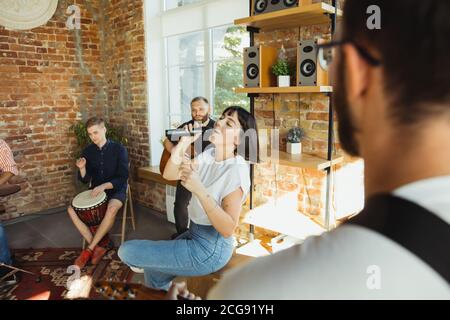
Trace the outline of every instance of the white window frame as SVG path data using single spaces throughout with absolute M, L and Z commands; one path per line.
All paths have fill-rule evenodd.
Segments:
M 144 0 L 144 19 L 147 77 L 147 94 L 148 100 L 147 104 L 150 132 L 150 166 L 158 166 L 163 149 L 161 139 L 164 135 L 167 117 L 168 103 L 168 79 L 165 70 L 166 62 L 164 39 L 170 36 L 204 30 L 232 24 L 235 19 L 248 16 L 249 10 L 248 0 L 207 0 L 164 11 L 165 0 Z M 211 56 L 205 58 L 205 71 L 208 77 L 212 77 L 213 72 L 209 67 Z M 207 93 L 209 97 L 213 97 L 212 86 Z

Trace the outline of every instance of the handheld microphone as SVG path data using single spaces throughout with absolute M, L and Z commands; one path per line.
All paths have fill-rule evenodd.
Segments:
M 201 134 L 202 132 L 202 128 L 195 128 L 190 132 L 189 132 L 183 129 L 171 129 L 164 131 L 166 132 L 166 136 L 169 140 L 173 141 L 177 141 L 178 140 L 182 137 L 187 136 L 193 136 L 197 134 Z

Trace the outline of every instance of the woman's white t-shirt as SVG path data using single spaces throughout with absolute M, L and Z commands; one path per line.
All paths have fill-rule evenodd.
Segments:
M 224 198 L 241 187 L 243 194 L 242 203 L 244 203 L 250 189 L 250 170 L 249 165 L 241 155 L 219 162 L 215 161 L 215 148 L 209 148 L 195 159 L 198 166 L 197 171 L 201 181 L 208 191 L 209 194 L 220 206 Z M 194 194 L 188 207 L 189 217 L 195 223 L 201 225 L 212 225 L 198 198 Z

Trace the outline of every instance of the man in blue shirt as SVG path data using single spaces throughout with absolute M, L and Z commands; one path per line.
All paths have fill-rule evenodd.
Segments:
M 77 160 L 76 165 L 79 169 L 78 176 L 79 180 L 84 183 L 89 184 L 92 191 L 92 196 L 95 197 L 104 192 L 108 195 L 108 207 L 104 218 L 94 233 L 88 227 L 78 216 L 71 206 L 68 209 L 69 215 L 77 229 L 86 240 L 89 245 L 87 249 L 83 250 L 80 256 L 76 259 L 75 263 L 81 270 L 90 260 L 92 264 L 97 264 L 112 245 L 110 240 L 108 234 L 114 223 L 116 214 L 125 203 L 127 187 L 128 173 L 128 157 L 126 149 L 120 144 L 106 139 L 106 127 L 103 119 L 95 117 L 88 120 L 86 124 L 87 131 L 91 140 L 93 143 L 85 148 L 80 159 Z

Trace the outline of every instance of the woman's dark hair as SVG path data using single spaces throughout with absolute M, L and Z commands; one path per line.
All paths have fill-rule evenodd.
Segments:
M 254 116 L 250 113 L 241 107 L 237 106 L 231 106 L 224 110 L 225 111 L 221 114 L 230 116 L 236 113 L 240 124 L 242 128 L 240 135 L 240 145 L 236 148 L 235 153 L 236 155 L 240 155 L 246 160 L 253 163 L 257 163 L 260 161 L 259 154 L 259 144 L 257 124 Z

